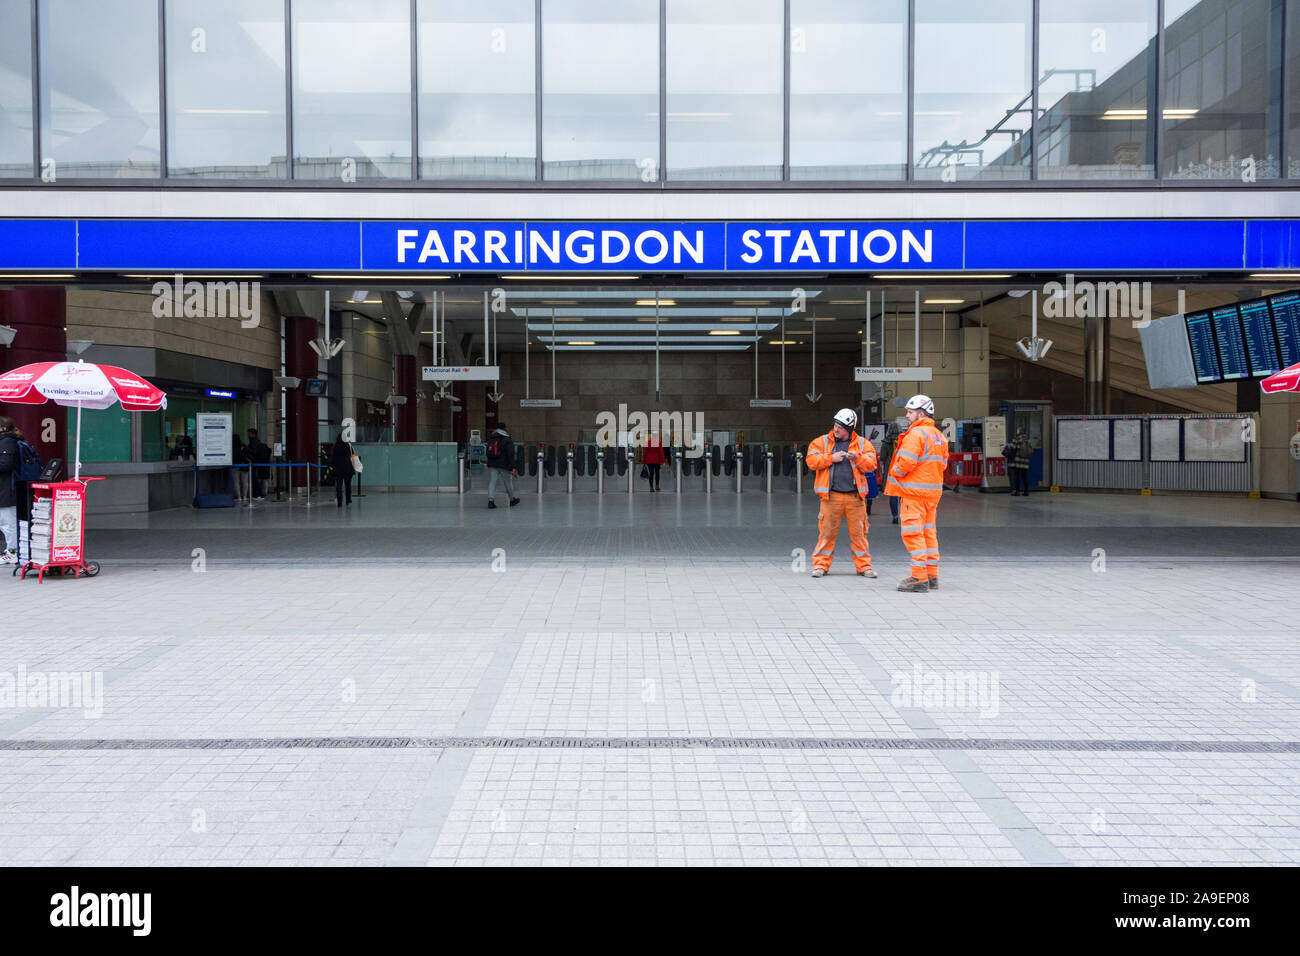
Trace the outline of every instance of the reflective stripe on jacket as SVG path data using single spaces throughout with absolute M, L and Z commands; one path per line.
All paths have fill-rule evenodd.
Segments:
M 808 445 L 805 460 L 808 466 L 814 473 L 814 489 L 821 498 L 828 498 L 830 493 L 832 458 L 835 442 L 832 432 L 814 438 Z M 850 462 L 859 496 L 865 499 L 869 490 L 867 474 L 876 470 L 878 462 L 876 452 L 870 441 L 854 432 L 850 434 L 846 451 L 856 451 L 858 455 L 857 461 Z
M 943 475 L 948 458 L 947 444 L 942 432 L 934 426 L 933 419 L 926 417 L 918 420 L 899 438 L 891 465 L 885 490 L 886 495 L 932 500 L 939 500 L 943 490 Z

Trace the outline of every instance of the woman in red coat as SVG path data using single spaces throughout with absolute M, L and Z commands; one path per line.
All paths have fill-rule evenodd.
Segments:
M 643 450 L 643 462 L 647 471 L 647 478 L 652 492 L 658 492 L 660 488 L 660 467 L 667 462 L 662 441 L 655 434 L 650 434 L 647 438 Z

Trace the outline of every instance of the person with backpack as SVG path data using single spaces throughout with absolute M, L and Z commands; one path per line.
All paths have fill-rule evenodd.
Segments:
M 270 468 L 264 467 L 271 461 L 271 453 L 269 447 L 259 439 L 257 428 L 249 428 L 247 432 L 248 436 L 248 441 L 245 446 L 245 457 L 251 466 L 255 465 L 259 467 L 249 467 L 253 473 L 252 480 L 252 491 L 254 499 L 265 500 L 267 493 L 267 479 Z
M 345 498 L 348 507 L 351 503 L 351 483 L 355 470 L 353 463 L 354 449 L 350 442 L 345 441 L 341 432 L 331 449 L 329 464 L 335 486 L 337 507 L 344 508 Z
M 17 561 L 19 507 L 21 504 L 24 518 L 28 517 L 28 484 L 38 478 L 42 469 L 42 462 L 32 445 L 26 442 L 13 419 L 7 416 L 0 416 L 0 533 L 4 539 L 4 550 L 0 554 L 0 563 L 11 564 Z
M 1012 496 L 1029 496 L 1028 473 L 1034 447 L 1023 429 L 1018 431 L 1013 441 L 1008 443 L 1002 450 L 1012 487 Z
M 488 496 L 488 506 L 491 510 L 497 507 L 494 500 L 495 489 L 498 481 L 502 482 L 509 497 L 509 504 L 512 508 L 521 501 L 514 493 L 513 477 L 517 477 L 517 470 L 515 466 L 515 454 L 513 442 L 504 422 L 498 422 L 498 426 L 488 438 L 486 445 L 486 465 L 489 473 Z

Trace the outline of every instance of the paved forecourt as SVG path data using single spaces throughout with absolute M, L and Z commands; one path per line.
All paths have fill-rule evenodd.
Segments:
M 347 509 L 269 502 L 250 509 L 94 518 L 87 550 L 105 569 L 96 580 L 1 581 L 22 625 L 0 640 L 0 863 L 582 864 L 586 863 L 1165 864 L 1300 863 L 1300 656 L 1285 618 L 1300 561 L 1300 515 L 1292 502 L 1104 495 L 946 496 L 940 508 L 941 590 L 918 596 L 894 591 L 908 561 L 886 507 L 874 509 L 870 539 L 878 581 L 855 577 L 844 533 L 829 577 L 810 579 L 816 501 L 749 495 L 526 496 L 519 508 L 488 511 L 480 497 L 370 494 Z

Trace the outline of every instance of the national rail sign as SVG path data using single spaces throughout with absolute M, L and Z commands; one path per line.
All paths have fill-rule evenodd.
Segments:
M 854 382 L 894 381 L 927 382 L 932 380 L 933 376 L 932 367 L 855 367 Z
M 487 381 L 492 382 L 500 380 L 500 371 L 499 366 L 475 365 L 477 366 L 423 366 L 422 371 L 422 380 L 427 381 Z

